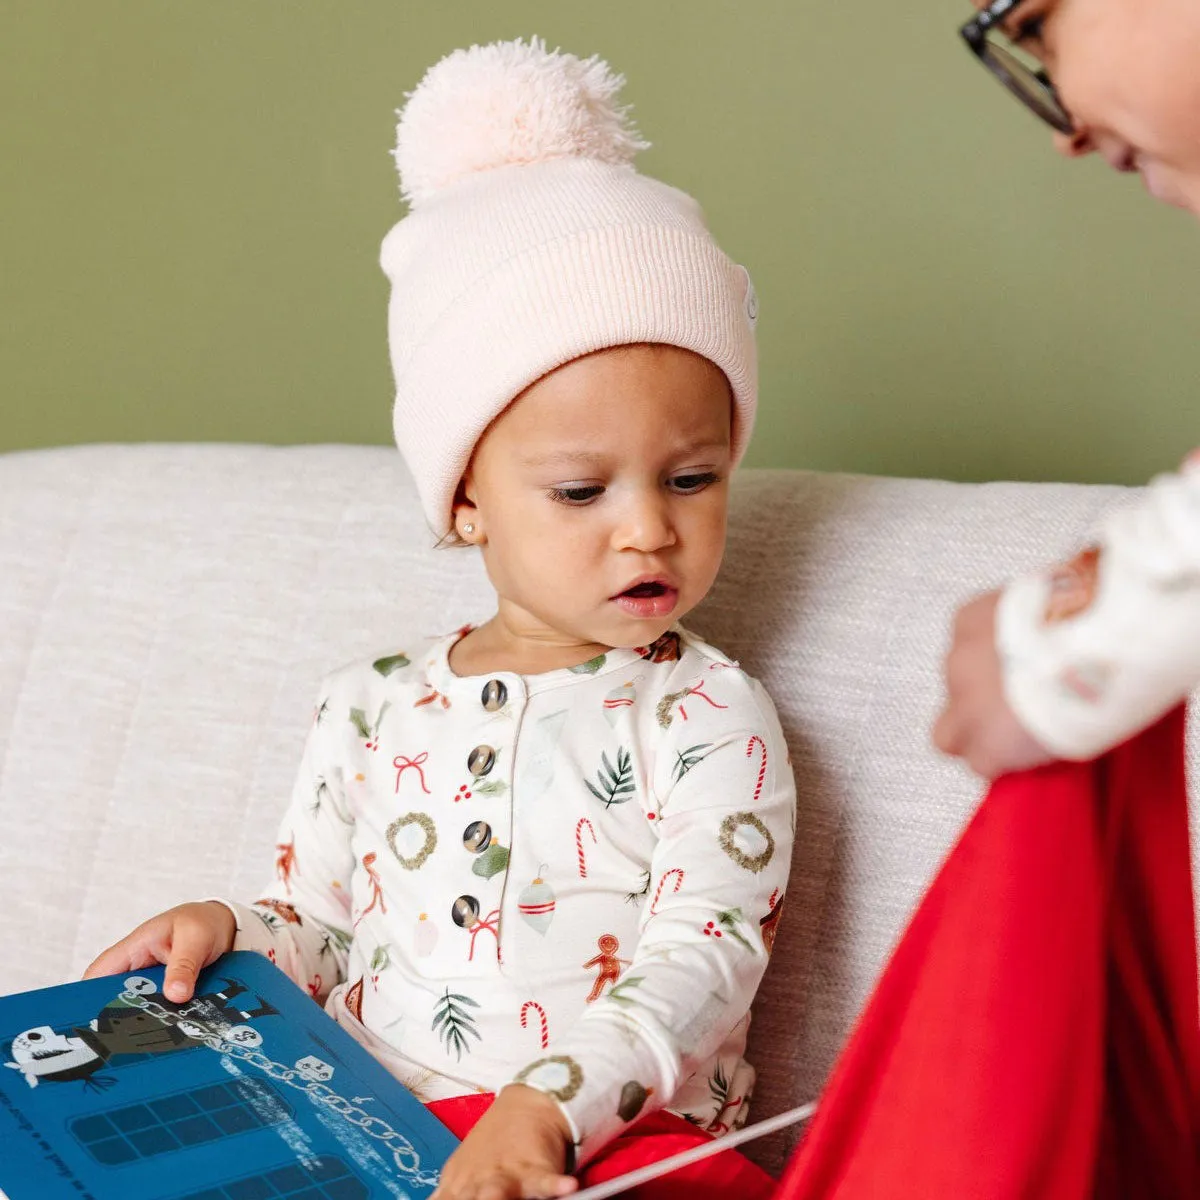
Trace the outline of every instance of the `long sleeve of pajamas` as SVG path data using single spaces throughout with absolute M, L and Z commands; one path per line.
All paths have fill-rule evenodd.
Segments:
M 1153 723 L 1200 685 L 1200 456 L 1193 455 L 1178 474 L 1159 477 L 1136 503 L 1111 515 L 1101 529 L 1097 544 L 1063 567 L 1017 580 L 1006 589 L 997 612 L 997 645 L 1003 661 L 1006 696 L 1020 721 L 1048 750 L 1065 759 L 1089 760 Z

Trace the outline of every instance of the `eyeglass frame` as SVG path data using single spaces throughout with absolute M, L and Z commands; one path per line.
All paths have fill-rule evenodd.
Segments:
M 1010 15 L 1024 0 L 995 0 L 987 8 L 983 9 L 960 27 L 960 34 L 970 50 L 997 80 L 1029 110 L 1057 132 L 1067 135 L 1075 133 L 1075 125 L 1046 71 L 1040 68 L 1032 69 L 990 42 L 988 36 L 993 29 L 1000 28 L 1002 20 Z M 1041 109 L 1033 101 L 1031 96 L 1018 89 L 1009 71 L 988 54 L 996 51 L 1010 58 L 1044 89 L 1052 108 Z M 1062 119 L 1055 119 L 1055 109 Z

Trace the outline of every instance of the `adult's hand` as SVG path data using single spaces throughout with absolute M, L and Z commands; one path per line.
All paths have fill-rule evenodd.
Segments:
M 945 754 L 962 758 L 973 771 L 989 780 L 1006 773 L 1028 769 L 1052 761 L 1054 757 L 1023 728 L 1005 698 L 1001 663 L 996 646 L 996 612 L 1001 593 L 994 592 L 978 597 L 960 609 L 954 624 L 952 643 L 945 662 L 946 705 L 933 730 L 934 745 Z

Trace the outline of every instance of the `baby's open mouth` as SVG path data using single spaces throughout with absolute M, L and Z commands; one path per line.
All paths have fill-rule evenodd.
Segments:
M 657 581 L 652 581 L 638 584 L 625 590 L 621 595 L 637 598 L 649 598 L 661 596 L 667 591 L 666 585 Z
M 675 609 L 678 603 L 679 595 L 677 588 L 662 580 L 646 580 L 633 585 L 612 597 L 613 601 L 630 616 L 641 618 L 659 618 L 670 615 Z

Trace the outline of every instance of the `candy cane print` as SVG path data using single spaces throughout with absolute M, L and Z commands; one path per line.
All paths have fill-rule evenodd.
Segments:
M 761 761 L 758 774 L 752 803 L 758 803 L 763 787 L 767 763 L 767 746 L 761 737 L 757 735 L 752 735 L 747 742 L 746 753 L 747 758 L 752 755 L 755 742 L 761 749 Z
M 677 894 L 684 881 L 685 875 L 683 869 L 675 868 L 665 872 L 661 877 L 649 910 L 650 915 L 655 915 L 658 903 L 668 879 L 674 879 L 672 892 Z
M 548 1023 L 545 1011 L 538 1002 L 530 1000 L 524 1003 L 520 1011 L 520 1022 L 523 1029 L 528 1028 L 528 1012 L 531 1008 L 537 1012 L 540 1025 L 540 1046 L 543 1050 L 548 1048 L 549 1041 L 548 1034 Z
M 575 833 L 579 874 L 580 878 L 587 878 L 587 869 L 585 852 L 582 835 L 584 826 L 591 833 L 593 844 L 597 844 L 597 839 L 593 825 L 588 818 L 584 817 L 577 822 Z

